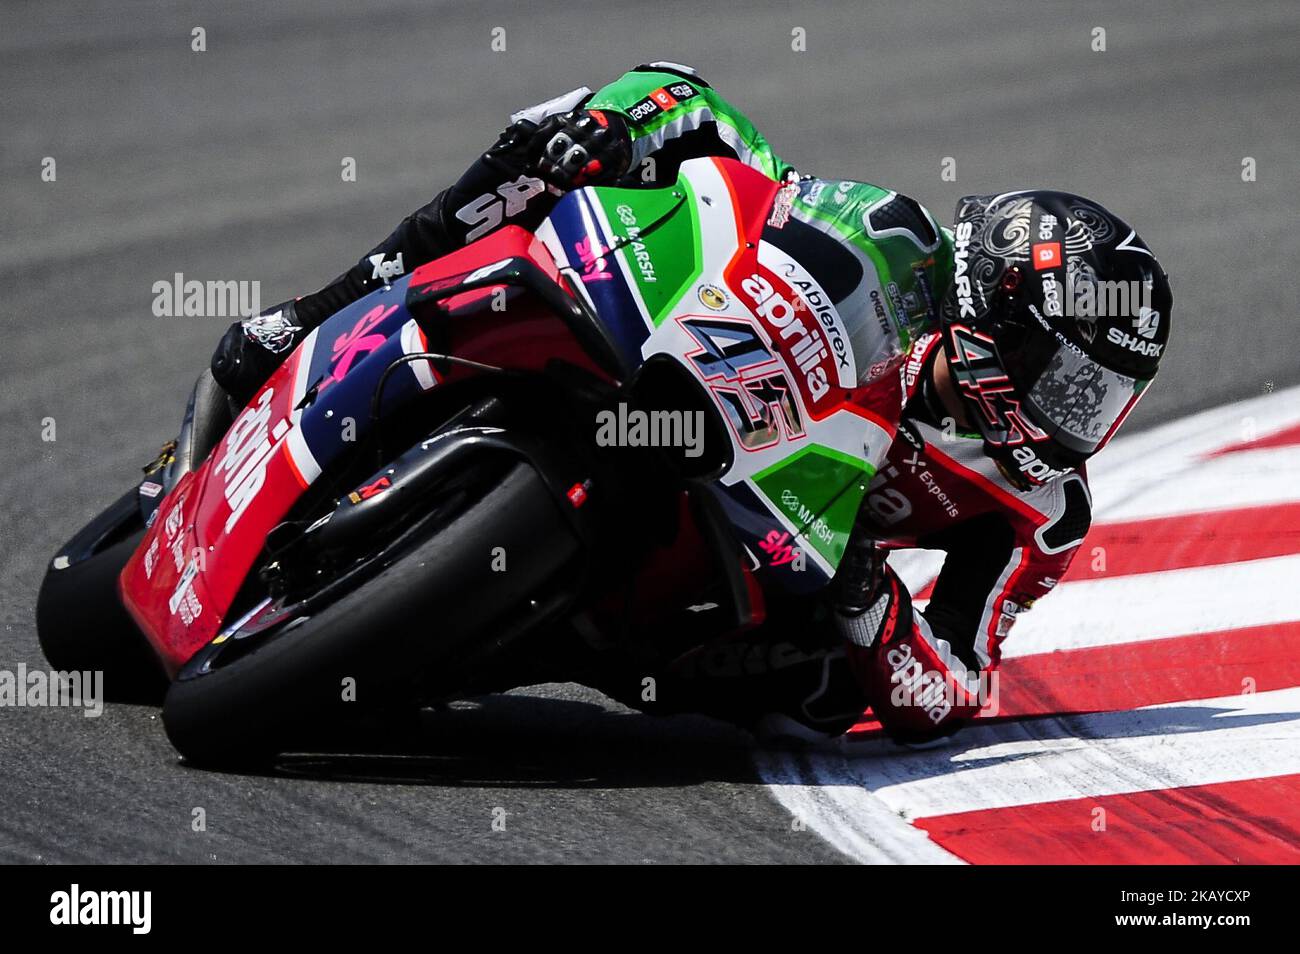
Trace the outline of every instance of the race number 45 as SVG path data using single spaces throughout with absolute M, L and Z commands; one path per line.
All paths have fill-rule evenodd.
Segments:
M 785 374 L 778 366 L 776 359 L 749 321 L 719 318 L 713 319 L 690 317 L 679 322 L 701 348 L 689 356 L 725 413 L 740 444 L 745 450 L 754 451 L 773 445 L 781 439 L 782 428 L 790 439 L 804 436 L 805 431 L 797 400 Z

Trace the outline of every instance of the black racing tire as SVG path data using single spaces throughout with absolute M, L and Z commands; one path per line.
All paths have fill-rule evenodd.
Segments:
M 161 702 L 168 683 L 155 653 L 120 601 L 117 584 L 119 575 L 146 533 L 136 502 L 136 490 L 130 491 L 60 549 L 60 555 L 73 554 L 78 558 L 64 567 L 48 566 L 36 603 L 37 634 L 43 654 L 52 668 L 61 671 L 102 671 L 104 698 L 114 701 L 157 705 Z
M 528 618 L 557 577 L 580 553 L 577 535 L 539 475 L 529 464 L 515 464 L 496 485 L 375 576 L 324 609 L 209 671 L 187 666 L 167 691 L 162 720 L 172 745 L 192 764 L 221 768 L 237 768 L 263 763 L 281 752 L 300 751 L 303 739 L 318 740 L 333 725 L 346 724 L 367 706 L 400 705 L 413 690 L 417 677 L 433 669 L 450 671 L 474 648 L 480 649 L 507 629 L 544 622 Z M 493 550 L 505 548 L 507 572 L 493 571 Z M 344 679 L 354 679 L 355 699 L 344 699 Z

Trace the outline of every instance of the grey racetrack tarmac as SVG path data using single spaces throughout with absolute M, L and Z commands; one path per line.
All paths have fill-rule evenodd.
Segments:
M 512 110 L 656 58 L 692 64 L 754 120 L 780 154 L 808 173 L 865 179 L 911 194 L 945 218 L 961 194 L 1048 185 L 1094 196 L 1127 218 L 1161 257 L 1175 285 L 1175 333 L 1160 380 L 1132 418 L 1136 427 L 1299 381 L 1294 271 L 1300 262 L 1297 207 L 1300 6 L 1291 1 L 1073 4 L 760 2 L 743 4 L 352 1 L 208 3 L 6 2 L 0 12 L 0 190 L 4 194 L 0 252 L 0 669 L 42 665 L 31 612 L 45 563 L 66 537 L 125 488 L 177 425 L 188 388 L 228 321 L 154 317 L 154 282 L 174 278 L 258 280 L 267 304 L 323 285 L 455 176 L 493 139 Z M 113 705 L 94 720 L 70 710 L 0 708 L 0 861 L 424 861 L 843 861 L 810 831 L 799 831 L 757 778 L 746 736 L 702 719 L 649 720 L 573 686 L 551 686 L 497 698 L 429 725 L 420 751 L 296 765 L 277 775 L 243 776 L 196 771 L 179 763 L 152 708 Z M 355 159 L 356 182 L 341 178 L 345 157 Z M 193 831 L 194 809 L 205 809 L 206 831 Z M 205 52 L 192 50 L 195 28 L 204 30 Z M 47 156 L 55 160 L 55 181 L 42 179 Z

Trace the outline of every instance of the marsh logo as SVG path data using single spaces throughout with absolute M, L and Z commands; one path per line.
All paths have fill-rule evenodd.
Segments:
M 149 934 L 151 929 L 151 891 L 82 891 L 75 882 L 68 891 L 56 891 L 51 896 L 50 923 L 57 926 L 91 926 L 110 925 L 131 926 L 133 934 Z
M 635 209 L 631 206 L 625 203 L 617 206 L 616 211 L 626 231 L 626 237 L 630 242 L 630 248 L 643 282 L 648 283 L 655 283 L 657 279 L 653 262 L 645 245 L 641 240 L 641 229 L 639 225 Z

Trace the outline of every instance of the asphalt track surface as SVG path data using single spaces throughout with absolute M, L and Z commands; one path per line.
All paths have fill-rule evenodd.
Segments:
M 6 3 L 0 13 L 0 228 L 0 382 L 0 669 L 42 665 L 31 616 L 40 576 L 56 546 L 125 487 L 177 424 L 188 387 L 227 322 L 152 316 L 153 283 L 181 271 L 187 278 L 259 280 L 267 304 L 315 288 L 348 264 L 488 145 L 512 110 L 583 83 L 596 86 L 636 63 L 661 58 L 694 64 L 757 123 L 780 153 L 808 172 L 867 179 L 911 194 L 945 217 L 960 194 L 1048 184 L 1094 196 L 1128 217 L 1162 258 L 1174 281 L 1177 328 L 1160 381 L 1133 419 L 1140 426 L 1297 382 L 1293 272 L 1300 258 L 1295 206 L 1300 10 L 1293 2 L 1101 4 L 749 3 L 742 5 L 374 2 L 240 3 Z M 575 687 L 547 687 L 496 699 L 426 726 L 419 745 L 382 755 L 298 765 L 285 774 L 255 777 L 198 772 L 179 764 L 152 709 L 113 705 L 97 720 L 71 710 L 0 708 L 0 861 L 623 861 L 831 862 L 846 859 L 811 831 L 792 831 L 790 815 L 759 780 L 747 736 L 703 719 L 648 720 Z M 357 182 L 341 182 L 340 162 L 356 158 Z M 206 29 L 207 52 L 191 52 L 192 28 Z M 956 158 L 957 182 L 940 179 L 943 157 Z M 193 808 L 206 809 L 207 832 L 191 831 Z M 790 50 L 794 28 L 806 29 L 807 52 Z M 1091 50 L 1093 27 L 1106 29 L 1106 52 Z M 40 178 L 44 156 L 56 159 L 56 182 Z M 505 27 L 506 51 L 492 51 L 492 28 Z M 1243 158 L 1255 159 L 1256 181 L 1242 182 Z M 44 419 L 54 418 L 57 441 L 42 441 Z M 492 830 L 495 810 L 506 811 L 505 831 Z

